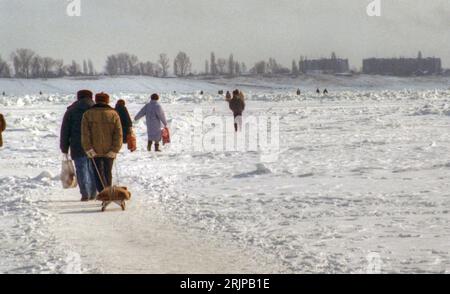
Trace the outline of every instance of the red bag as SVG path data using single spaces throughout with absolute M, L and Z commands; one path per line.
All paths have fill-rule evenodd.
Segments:
M 133 130 L 130 130 L 132 131 L 128 134 L 127 135 L 127 139 L 128 151 L 129 149 L 132 153 L 133 152 L 137 150 L 137 141 L 136 136 Z
M 170 133 L 168 128 L 164 128 L 162 131 L 162 137 L 163 145 L 165 145 L 169 143 L 170 143 Z

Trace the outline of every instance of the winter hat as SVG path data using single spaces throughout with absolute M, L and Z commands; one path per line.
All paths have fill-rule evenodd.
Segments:
M 151 96 L 151 100 L 159 100 L 159 95 L 155 93 L 156 94 L 152 94 Z
M 117 101 L 116 106 L 125 106 L 126 102 L 125 104 L 125 100 L 121 99 Z
M 81 90 L 77 92 L 77 100 L 80 100 L 85 98 L 92 99 L 93 97 L 93 93 L 89 90 Z
M 108 94 L 101 92 L 103 93 L 99 93 L 95 95 L 95 101 L 96 103 L 100 103 L 109 104 L 110 100 L 110 98 Z
M 236 88 L 233 92 L 233 96 L 237 96 L 240 95 L 240 91 L 237 89 Z

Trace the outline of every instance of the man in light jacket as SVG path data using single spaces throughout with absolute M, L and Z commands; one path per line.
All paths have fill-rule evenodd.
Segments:
M 167 122 L 164 111 L 161 106 L 158 102 L 159 98 L 159 94 L 151 94 L 151 101 L 144 106 L 135 117 L 135 122 L 145 116 L 147 128 L 148 140 L 147 150 L 151 151 L 152 144 L 155 143 L 155 151 L 160 152 L 160 144 L 162 132 L 162 126 L 167 127 Z
M 105 93 L 100 93 L 95 96 L 96 104 L 84 114 L 82 122 L 82 145 L 88 157 L 95 160 L 95 166 L 99 171 L 95 170 L 97 191 L 101 192 L 104 188 L 112 186 L 112 169 L 114 161 L 122 146 L 123 140 L 123 133 L 120 118 L 115 109 L 109 106 L 109 95 Z

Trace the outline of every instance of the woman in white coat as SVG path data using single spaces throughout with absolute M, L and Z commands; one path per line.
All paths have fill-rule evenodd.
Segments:
M 167 122 L 164 111 L 161 106 L 158 102 L 159 98 L 159 94 L 151 94 L 151 101 L 144 106 L 135 117 L 135 122 L 145 116 L 147 128 L 148 140 L 147 150 L 151 151 L 152 144 L 155 143 L 155 151 L 160 152 L 159 144 L 160 144 L 162 132 L 162 126 L 167 128 Z

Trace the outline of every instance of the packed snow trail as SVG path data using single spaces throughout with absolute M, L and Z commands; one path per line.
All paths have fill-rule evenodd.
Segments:
M 277 271 L 272 264 L 270 268 L 260 262 L 264 259 L 244 251 L 233 244 L 228 244 L 212 236 L 202 235 L 193 230 L 175 225 L 163 213 L 157 202 L 145 201 L 145 197 L 149 197 L 135 185 L 132 187 L 133 197 L 124 213 L 119 206 L 110 205 L 105 213 L 100 211 L 100 202 L 80 202 L 78 189 L 62 190 L 58 178 L 47 171 L 36 177 L 1 177 L 0 182 L 0 191 L 2 191 L 2 205 L 0 216 L 3 228 L 2 242 L 0 246 L 0 272 L 7 273 L 244 273 L 267 273 Z M 161 193 L 165 193 L 167 183 L 162 182 L 150 185 Z

